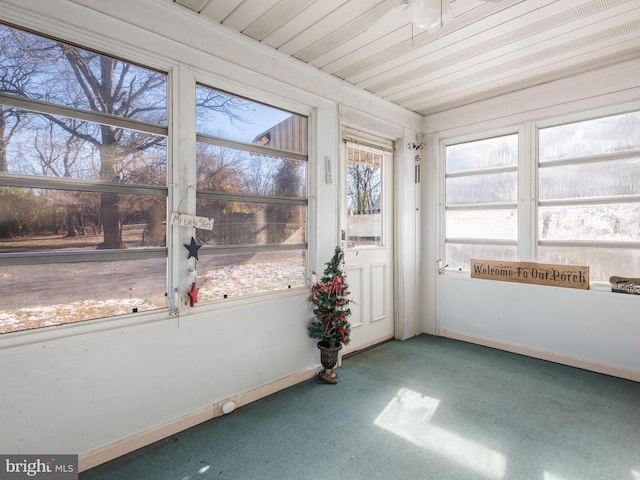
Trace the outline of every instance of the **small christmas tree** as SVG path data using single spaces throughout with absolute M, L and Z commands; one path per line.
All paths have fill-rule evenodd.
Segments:
M 342 249 L 338 246 L 331 261 L 327 262 L 321 281 L 312 286 L 310 301 L 314 306 L 313 314 L 317 317 L 308 328 L 310 337 L 318 340 L 325 346 L 329 348 L 337 348 L 343 344 L 348 345 L 350 337 L 350 324 L 347 318 L 351 315 L 348 286 L 343 275 L 344 255 Z

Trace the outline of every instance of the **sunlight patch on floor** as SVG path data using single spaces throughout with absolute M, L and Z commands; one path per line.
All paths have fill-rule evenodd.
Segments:
M 640 470 L 632 470 L 631 473 L 633 480 L 640 480 Z
M 396 395 L 375 420 L 374 424 L 414 444 L 443 456 L 467 468 L 491 478 L 499 479 L 505 477 L 506 467 L 506 457 L 500 453 L 473 442 L 447 430 L 429 423 L 440 403 L 440 400 L 403 388 Z
M 211 467 L 211 465 L 205 465 L 198 470 L 198 474 L 202 475 L 206 473 Z M 191 476 L 187 476 L 185 477 L 184 477 L 180 480 L 191 480 L 194 478 Z
M 545 471 L 543 474 L 543 480 L 566 480 L 566 479 L 557 475 Z

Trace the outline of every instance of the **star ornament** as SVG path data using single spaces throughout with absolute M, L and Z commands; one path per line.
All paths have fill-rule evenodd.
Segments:
M 193 257 L 197 260 L 199 260 L 198 255 L 198 249 L 202 246 L 197 244 L 193 236 L 191 239 L 191 243 L 189 244 L 184 244 L 185 248 L 189 249 L 189 254 L 187 258 L 188 259 L 192 257 Z
M 193 282 L 188 293 L 188 294 L 190 301 L 190 307 L 192 307 L 198 302 L 197 297 L 199 290 L 196 285 L 196 282 Z

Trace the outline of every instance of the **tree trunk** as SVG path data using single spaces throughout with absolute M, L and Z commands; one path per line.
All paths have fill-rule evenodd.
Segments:
M 148 245 L 155 246 L 166 246 L 166 230 L 163 223 L 164 219 L 164 210 L 160 204 L 154 202 L 149 208 L 148 213 L 147 227 L 148 233 Z
M 78 236 L 78 233 L 76 228 L 75 215 L 68 206 L 67 208 L 66 214 L 67 236 L 69 238 L 74 238 Z
M 98 245 L 97 249 L 121 249 L 126 248 L 122 242 L 122 226 L 120 217 L 119 200 L 119 195 L 115 193 L 103 193 L 101 196 L 101 203 L 100 214 L 102 221 L 104 233 L 104 241 Z M 113 127 L 103 126 L 101 127 L 102 143 L 99 149 L 100 161 L 100 177 L 102 181 L 112 182 L 117 180 L 119 171 L 117 165 L 116 150 L 117 142 Z
M 119 207 L 119 195 L 115 193 L 103 193 L 101 197 L 101 216 L 103 225 L 104 237 L 103 242 L 98 245 L 97 249 L 118 249 L 125 248 L 122 242 L 122 225 L 120 220 Z
M 0 172 L 8 172 L 8 165 L 6 155 L 6 144 L 7 144 L 6 140 L 2 137 L 0 137 Z
M 8 172 L 8 166 L 6 152 L 8 141 L 7 137 L 5 135 L 5 130 L 7 122 L 4 115 L 4 110 L 2 106 L 0 106 L 0 172 Z

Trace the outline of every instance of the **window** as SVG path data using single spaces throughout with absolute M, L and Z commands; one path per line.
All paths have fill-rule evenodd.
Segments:
M 0 312 L 0 333 L 4 333 L 96 318 L 165 308 L 166 276 L 167 160 L 167 79 L 166 74 L 0 24 L 0 296 L 3 300 Z
M 518 205 L 517 201 L 518 189 L 518 134 L 502 136 L 446 146 L 445 151 L 445 263 L 449 269 L 469 271 L 471 259 L 503 260 L 518 260 Z
M 196 91 L 196 184 L 196 215 L 214 218 L 213 231 L 197 230 L 198 242 L 205 244 L 200 250 L 200 260 L 198 264 L 199 300 L 211 300 L 292 288 L 306 285 L 307 148 L 307 117 L 269 106 L 198 84 Z
M 610 276 L 637 277 L 640 261 L 640 135 L 640 112 L 636 111 L 569 123 L 550 125 L 551 120 L 537 130 L 537 155 L 530 164 L 528 159 L 518 160 L 518 135 L 510 135 L 445 146 L 445 263 L 451 269 L 469 270 L 471 259 L 536 261 L 540 263 L 590 266 L 590 282 L 609 285 Z M 531 173 L 532 180 L 520 181 L 524 206 L 530 204 L 531 213 L 518 208 L 518 170 Z M 518 232 L 530 230 L 536 232 L 518 239 Z M 528 192 L 538 199 L 527 204 Z
M 630 113 L 539 129 L 539 196 L 538 219 L 538 261 L 545 263 L 589 265 L 591 281 L 605 283 L 614 275 L 630 277 L 637 276 L 640 263 L 640 134 L 640 112 Z
M 383 200 L 382 195 L 384 154 L 373 152 L 361 147 L 347 146 L 347 247 L 374 246 L 383 246 Z

